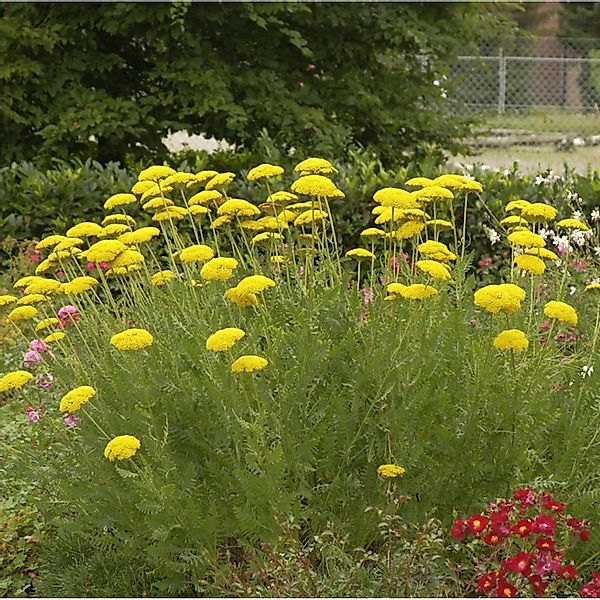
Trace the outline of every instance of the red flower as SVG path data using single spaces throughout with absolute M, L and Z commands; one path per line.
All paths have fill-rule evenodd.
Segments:
M 464 521 L 460 519 L 456 519 L 450 531 L 450 535 L 456 539 L 460 542 L 464 537 Z
M 483 515 L 479 514 L 467 518 L 466 523 L 467 529 L 474 534 L 478 534 L 483 531 L 487 527 L 488 523 L 488 518 Z
M 565 508 L 565 504 L 557 501 L 553 498 L 551 494 L 547 493 L 542 496 L 539 500 L 544 507 L 548 510 L 552 510 L 556 512 L 561 512 Z
M 491 546 L 495 546 L 499 544 L 502 540 L 503 538 L 501 537 L 497 534 L 493 532 L 490 532 L 482 538 L 484 543 Z
M 535 519 L 532 526 L 532 530 L 537 533 L 541 533 L 550 535 L 550 536 L 554 534 L 556 529 L 556 522 L 553 518 L 548 515 L 538 515 Z
M 548 583 L 543 580 L 540 575 L 534 574 L 536 575 L 531 575 L 528 579 L 529 583 L 532 585 L 534 592 L 537 596 L 543 596 L 548 585 Z
M 576 578 L 577 574 L 576 568 L 572 565 L 568 565 L 561 567 L 558 571 L 558 575 L 563 578 L 570 580 Z
M 496 586 L 495 582 L 497 578 L 498 574 L 495 572 L 489 572 L 480 577 L 477 582 L 478 589 L 484 592 L 488 592 Z
M 529 535 L 532 531 L 532 523 L 531 519 L 522 519 L 513 526 L 512 531 L 521 537 L 525 537 Z
M 547 576 L 551 573 L 560 569 L 561 565 L 559 561 L 555 559 L 552 559 L 545 554 L 536 564 L 536 570 L 538 575 L 543 576 Z
M 513 494 L 513 497 L 520 502 L 522 507 L 530 506 L 534 504 L 536 499 L 535 492 L 530 488 L 517 489 Z
M 534 558 L 532 554 L 521 551 L 515 555 L 508 558 L 505 562 L 506 569 L 513 572 L 521 574 L 527 577 L 531 574 L 531 564 Z
M 582 541 L 587 542 L 589 539 L 590 533 L 589 535 L 589 530 L 586 528 L 582 528 L 579 532 L 579 536 Z
M 500 580 L 496 589 L 494 596 L 498 598 L 511 598 L 516 597 L 517 591 L 516 587 L 504 580 Z
M 556 541 L 549 537 L 541 537 L 536 539 L 536 546 L 538 550 L 543 551 L 550 551 L 554 550 L 556 546 Z

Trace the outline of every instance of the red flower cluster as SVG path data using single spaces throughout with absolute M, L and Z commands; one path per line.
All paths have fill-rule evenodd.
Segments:
M 575 567 L 564 562 L 564 552 L 557 549 L 555 537 L 558 526 L 565 527 L 578 539 L 586 542 L 589 538 L 587 522 L 563 515 L 565 505 L 547 493 L 537 494 L 530 488 L 515 490 L 511 501 L 502 500 L 489 504 L 486 514 L 477 514 L 464 519 L 457 519 L 449 533 L 460 542 L 467 536 L 473 536 L 487 546 L 494 547 L 504 546 L 490 557 L 497 560 L 497 568 L 482 574 L 477 581 L 477 588 L 488 596 L 514 598 L 523 584 L 530 586 L 525 595 L 543 596 L 551 583 L 575 578 L 577 574 Z M 589 593 L 597 593 L 596 597 L 600 597 L 600 573 L 596 579 L 581 590 L 588 588 Z
M 580 597 L 585 598 L 600 598 L 600 573 L 593 570 L 592 575 L 592 580 L 581 588 L 579 592 Z

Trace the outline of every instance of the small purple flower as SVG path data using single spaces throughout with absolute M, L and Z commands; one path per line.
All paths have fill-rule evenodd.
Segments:
M 23 364 L 24 368 L 28 369 L 33 370 L 37 367 L 37 365 L 42 359 L 41 355 L 37 352 L 33 350 L 29 350 L 24 354 L 23 359 Z
M 48 390 L 52 387 L 54 379 L 53 375 L 50 373 L 43 374 L 38 374 L 35 379 L 35 384 L 44 389 Z
M 35 351 L 36 352 L 41 353 L 45 352 L 49 350 L 49 346 L 41 339 L 32 339 L 29 345 L 29 350 Z
M 77 426 L 80 422 L 80 418 L 67 413 L 63 417 L 64 422 L 68 427 L 72 428 Z
M 26 410 L 30 423 L 35 423 L 39 422 L 40 418 L 39 413 L 30 406 L 26 409 Z

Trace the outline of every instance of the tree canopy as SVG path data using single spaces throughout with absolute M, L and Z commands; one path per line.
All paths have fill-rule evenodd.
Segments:
M 461 128 L 443 113 L 443 78 L 450 58 L 492 32 L 500 19 L 497 13 L 478 3 L 203 3 L 4 3 L 0 6 L 0 165 L 15 160 L 66 158 L 123 159 L 126 154 L 160 157 L 167 151 L 160 140 L 170 131 L 185 130 L 226 140 L 240 147 L 252 147 L 264 129 L 281 148 L 306 147 L 331 154 L 342 152 L 349 144 L 375 145 L 386 158 L 411 153 L 429 143 L 450 145 Z

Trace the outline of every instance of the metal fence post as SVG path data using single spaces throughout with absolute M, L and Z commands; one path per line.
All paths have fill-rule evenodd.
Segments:
M 500 48 L 499 53 L 499 81 L 498 104 L 498 115 L 504 114 L 505 110 L 506 92 L 506 59 L 503 54 L 503 50 L 504 49 Z

